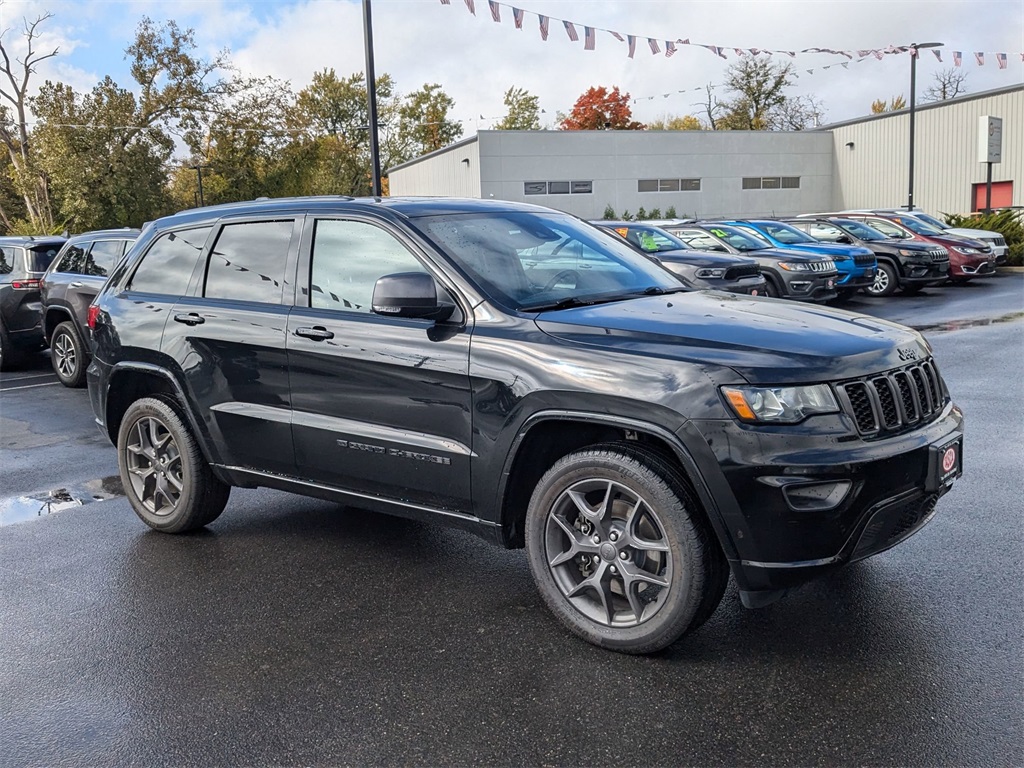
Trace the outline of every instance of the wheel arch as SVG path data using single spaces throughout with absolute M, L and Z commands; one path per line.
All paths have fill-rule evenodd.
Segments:
M 45 342 L 49 345 L 54 331 L 60 323 L 70 320 L 76 325 L 76 331 L 78 330 L 73 313 L 66 307 L 58 305 L 53 305 L 46 307 L 43 320 L 44 324 L 43 330 Z
M 173 401 L 183 419 L 194 434 L 204 456 L 209 463 L 215 463 L 216 459 L 211 453 L 207 430 L 196 419 L 192 409 L 188 407 L 188 399 L 183 388 L 172 372 L 156 364 L 140 362 L 117 363 L 111 370 L 107 382 L 104 403 L 104 420 L 107 433 L 112 443 L 116 446 L 119 431 L 124 415 L 133 402 L 145 397 L 156 397 Z
M 508 548 L 523 547 L 526 510 L 534 488 L 541 477 L 557 460 L 571 452 L 599 443 L 625 442 L 657 453 L 680 469 L 698 500 L 720 546 L 729 560 L 737 558 L 736 551 L 718 506 L 697 460 L 679 435 L 659 425 L 625 417 L 569 411 L 546 411 L 535 413 L 524 422 L 514 440 L 503 467 L 496 493 L 502 543 Z

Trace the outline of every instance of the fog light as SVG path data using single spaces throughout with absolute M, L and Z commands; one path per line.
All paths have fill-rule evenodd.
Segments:
M 796 511 L 827 511 L 835 508 L 841 504 L 846 497 L 853 484 L 849 481 L 842 481 L 807 484 L 795 484 L 782 486 L 783 494 L 790 508 Z

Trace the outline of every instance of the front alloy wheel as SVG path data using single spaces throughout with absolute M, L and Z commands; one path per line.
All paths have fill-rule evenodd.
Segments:
M 128 438 L 125 457 L 127 470 L 134 493 L 146 510 L 157 517 L 166 517 L 174 512 L 182 494 L 184 480 L 182 471 L 181 454 L 172 434 L 157 417 L 145 417 L 135 422 Z
M 595 622 L 607 626 L 634 626 L 652 617 L 664 606 L 673 571 L 671 553 L 661 524 L 649 501 L 623 484 L 610 480 L 593 478 L 578 482 L 564 491 L 549 511 L 545 535 L 545 550 L 550 570 L 561 592 L 577 610 Z
M 702 511 L 679 467 L 657 452 L 640 444 L 612 443 L 583 449 L 560 458 L 537 483 L 526 514 L 525 542 L 532 575 L 547 606 L 568 629 L 592 644 L 626 653 L 648 653 L 662 649 L 701 624 L 713 613 L 723 594 L 729 573 L 726 561 Z

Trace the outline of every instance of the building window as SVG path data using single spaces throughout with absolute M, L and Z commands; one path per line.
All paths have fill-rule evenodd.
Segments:
M 539 195 L 550 194 L 554 195 L 573 194 L 591 194 L 593 190 L 593 181 L 552 181 L 548 182 L 542 181 L 532 181 L 530 182 L 524 182 L 524 195 Z
M 672 179 L 644 179 L 638 180 L 638 192 L 667 192 L 690 191 L 699 191 L 701 187 L 701 180 L 698 178 L 685 178 L 683 179 L 676 178 Z
M 800 189 L 800 177 L 744 177 L 742 180 L 742 189 L 747 190 L 752 190 L 763 189 L 767 190 L 780 189 Z

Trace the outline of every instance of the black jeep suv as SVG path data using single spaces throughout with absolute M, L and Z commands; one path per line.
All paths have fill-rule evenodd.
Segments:
M 17 237 L 0 237 L 0 370 L 6 370 L 20 363 L 25 354 L 43 349 L 45 345 L 40 298 L 40 279 L 65 241 L 62 237 Z
M 116 445 L 123 485 L 137 515 L 153 529 L 176 533 L 207 525 L 223 511 L 232 485 L 273 487 L 386 512 L 465 527 L 506 547 L 524 547 L 543 600 L 570 630 L 602 647 L 640 654 L 662 648 L 707 620 L 718 604 L 732 570 L 746 606 L 764 605 L 810 577 L 889 548 L 921 528 L 960 472 L 962 413 L 951 401 L 927 342 L 913 330 L 866 316 L 768 299 L 685 289 L 676 278 L 628 245 L 571 216 L 535 206 L 496 201 L 429 199 L 351 199 L 338 197 L 269 200 L 182 212 L 149 225 L 89 309 L 95 354 L 88 371 L 89 394 L 99 425 Z
M 87 328 L 87 310 L 115 265 L 139 235 L 139 230 L 126 228 L 89 232 L 73 236 L 66 242 L 41 280 L 40 285 L 45 337 L 51 349 L 51 361 L 58 379 L 67 387 L 79 387 L 85 385 L 85 373 L 90 359 Z

